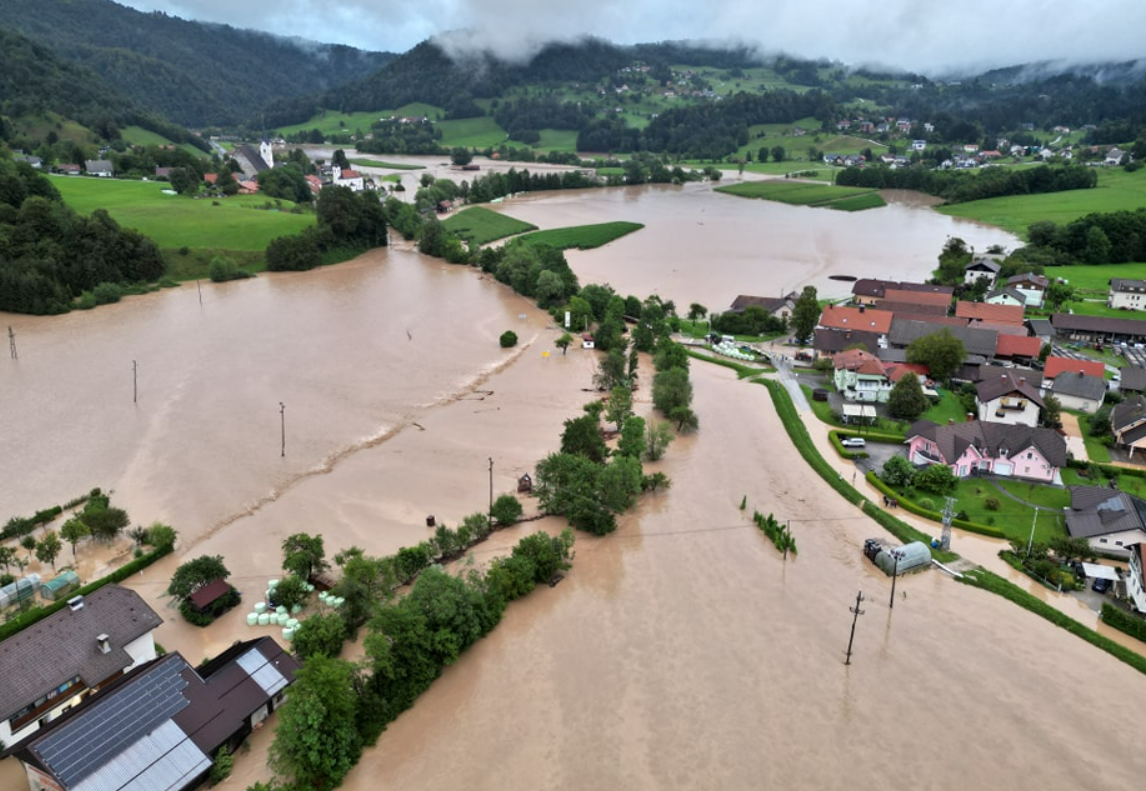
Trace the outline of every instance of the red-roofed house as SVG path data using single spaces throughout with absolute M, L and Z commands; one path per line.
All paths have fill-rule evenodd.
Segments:
M 1103 378 L 1105 373 L 1105 367 L 1103 363 L 1096 361 L 1087 361 L 1061 357 L 1051 356 L 1046 359 L 1044 369 L 1044 382 L 1054 379 L 1056 375 L 1064 371 Z
M 996 351 L 995 355 L 996 359 L 1025 365 L 1037 358 L 1041 350 L 1042 342 L 1038 337 L 1006 334 L 1000 333 L 997 338 Z
M 322 182 L 316 175 L 307 175 L 305 178 L 313 194 L 316 194 L 320 192 L 322 188 Z
M 880 336 L 880 345 L 885 346 L 887 334 L 890 330 L 893 313 L 875 309 L 869 309 L 863 306 L 855 307 L 828 305 L 824 309 L 821 315 L 818 327 L 826 329 L 839 330 L 859 330 L 875 333 Z
M 956 305 L 956 316 L 974 322 L 979 321 L 1022 326 L 1024 321 L 1022 306 L 1004 305 L 958 301 Z
M 900 289 L 886 288 L 882 299 L 890 302 L 934 306 L 941 306 L 946 310 L 951 304 L 951 295 L 940 292 L 909 291 Z
M 835 373 L 834 380 L 838 391 L 849 401 L 874 402 L 886 402 L 892 386 L 885 366 L 879 359 L 870 353 L 861 349 L 849 349 L 834 355 L 833 362 Z
M 364 178 L 358 171 L 347 169 L 343 169 L 337 165 L 332 168 L 332 183 L 336 186 L 345 186 L 356 192 L 362 192 L 365 188 Z

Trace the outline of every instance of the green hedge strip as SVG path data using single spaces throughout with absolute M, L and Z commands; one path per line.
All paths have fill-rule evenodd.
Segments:
M 1126 612 L 1108 603 L 1103 603 L 1101 613 L 1101 619 L 1110 626 L 1141 641 L 1146 642 L 1146 619 Z

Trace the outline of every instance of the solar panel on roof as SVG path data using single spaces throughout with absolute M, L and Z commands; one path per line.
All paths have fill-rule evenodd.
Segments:
M 269 695 L 273 695 L 287 685 L 285 677 L 255 647 L 236 660 L 238 665 Z

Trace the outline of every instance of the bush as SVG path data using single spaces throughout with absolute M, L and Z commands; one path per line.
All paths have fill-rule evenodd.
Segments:
M 216 754 L 215 761 L 209 774 L 208 781 L 210 786 L 214 786 L 220 783 L 230 776 L 233 769 L 234 760 L 229 749 L 225 745 Z
M 493 517 L 499 525 L 509 525 L 519 520 L 523 512 L 523 508 L 520 502 L 513 495 L 505 494 L 498 497 L 493 504 L 491 511 Z
M 518 341 L 518 336 L 511 330 L 507 330 L 500 336 L 499 341 L 501 348 L 509 348 L 516 345 Z
M 997 497 L 987 497 L 984 501 L 984 506 L 987 510 L 994 511 L 998 511 L 1002 505 Z
M 1117 629 L 1141 641 L 1146 642 L 1146 619 L 1126 612 L 1108 603 L 1103 603 L 1101 613 L 1101 619 L 1113 628 Z

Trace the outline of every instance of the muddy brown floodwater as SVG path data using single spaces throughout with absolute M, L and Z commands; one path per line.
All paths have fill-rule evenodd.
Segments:
M 564 581 L 511 606 L 502 624 L 454 665 L 368 749 L 343 786 L 349 789 L 874 788 L 1131 788 L 1146 767 L 1128 712 L 1146 711 L 1146 679 L 1132 669 L 1020 608 L 933 571 L 901 578 L 895 610 L 888 609 L 889 581 L 860 556 L 861 543 L 882 531 L 813 475 L 792 448 L 763 388 L 697 362 L 693 365 L 700 432 L 674 442 L 663 465 L 673 488 L 645 498 L 607 539 L 579 535 L 574 568 Z M 582 349 L 556 350 L 547 317 L 488 278 L 401 250 L 389 249 L 334 268 L 221 285 L 190 286 L 60 318 L 0 317 L 15 329 L 21 358 L 0 360 L 0 513 L 27 513 L 100 485 L 139 522 L 168 521 L 181 532 L 177 553 L 129 581 L 165 617 L 157 640 L 195 663 L 239 639 L 271 631 L 247 628 L 239 610 L 204 631 L 182 624 L 162 593 L 173 568 L 188 557 L 221 553 L 249 603 L 278 575 L 282 537 L 300 531 L 324 533 L 328 555 L 353 544 L 381 554 L 423 538 L 427 513 L 449 524 L 487 505 L 491 457 L 496 493 L 512 490 L 516 477 L 557 445 L 561 424 L 585 402 L 596 357 Z M 831 272 L 923 278 L 947 235 L 962 235 L 977 247 L 1011 238 L 907 205 L 854 216 L 733 199 L 694 185 L 524 197 L 503 204 L 504 211 L 547 227 L 622 218 L 645 222 L 649 227 L 602 250 L 570 255 L 582 281 L 608 279 L 622 291 L 723 306 L 737 293 L 771 293 L 824 279 Z M 748 520 L 754 507 L 792 522 L 800 554 L 786 563 Z M 269 728 L 257 733 L 224 788 L 240 790 L 266 775 Z M 855 595 L 865 592 L 852 666 L 843 664 Z M 524 531 L 562 527 L 548 518 L 481 547 L 479 563 Z M 506 352 L 496 342 L 504 329 L 515 329 L 523 342 Z M 139 403 L 132 403 L 132 360 L 139 362 Z M 649 412 L 647 370 L 637 409 Z M 19 778 L 12 766 L 0 766 L 0 781 Z

